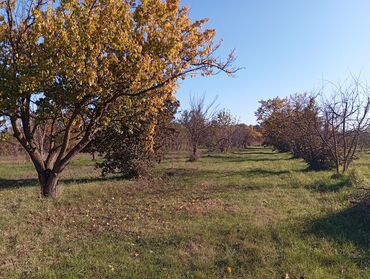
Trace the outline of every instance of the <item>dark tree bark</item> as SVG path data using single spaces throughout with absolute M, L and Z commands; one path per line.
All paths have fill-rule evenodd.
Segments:
M 195 143 L 193 146 L 192 155 L 195 157 L 197 157 L 197 146 Z
M 48 197 L 55 198 L 57 195 L 57 189 L 59 178 L 59 174 L 52 171 L 53 170 L 48 169 L 38 174 L 39 181 L 41 188 L 41 195 L 44 197 Z

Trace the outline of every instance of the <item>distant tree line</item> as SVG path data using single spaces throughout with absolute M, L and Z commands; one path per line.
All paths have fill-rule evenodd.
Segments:
M 237 119 L 228 111 L 224 109 L 218 110 L 213 108 L 214 102 L 206 106 L 204 98 L 200 98 L 191 100 L 189 109 L 182 112 L 178 122 L 183 126 L 184 135 L 190 147 L 189 161 L 196 161 L 199 156 L 199 147 L 205 148 L 209 151 L 213 151 L 226 152 L 237 149 L 244 148 L 253 144 L 261 144 L 262 135 L 257 126 L 242 124 L 238 123 Z
M 278 97 L 273 99 L 260 101 L 260 106 L 256 113 L 257 118 L 260 125 L 264 139 L 264 144 L 270 146 L 281 152 L 290 152 L 297 158 L 303 158 L 312 169 L 325 169 L 334 168 L 338 174 L 347 172 L 351 164 L 357 157 L 359 150 L 370 147 L 369 133 L 370 129 L 370 96 L 368 87 L 355 78 L 342 84 L 328 84 L 333 93 L 328 97 L 322 92 L 314 96 L 307 94 L 297 94 L 283 99 Z

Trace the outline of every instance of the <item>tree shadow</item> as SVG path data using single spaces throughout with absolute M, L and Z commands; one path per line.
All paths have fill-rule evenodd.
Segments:
M 307 189 L 322 193 L 337 192 L 343 188 L 351 185 L 350 180 L 348 177 L 346 177 L 339 179 L 333 181 L 335 182 L 331 183 L 328 183 L 328 181 L 317 181 L 311 184 L 306 186 L 306 190 Z
M 254 158 L 250 158 L 246 156 L 245 157 L 237 156 L 238 157 L 234 156 L 230 155 L 231 156 L 223 155 L 210 155 L 206 157 L 203 157 L 203 159 L 212 159 L 221 160 L 218 162 L 223 163 L 233 163 L 250 162 L 254 162 L 273 161 L 280 161 L 289 160 L 291 159 L 281 158 L 274 158 L 273 156 L 269 156 Z M 267 155 L 269 154 L 264 154 Z
M 65 184 L 63 185 L 78 184 L 85 184 L 97 182 L 117 181 L 120 180 L 129 180 L 121 176 L 116 176 L 118 175 L 114 176 L 104 176 L 106 177 L 100 176 L 84 178 L 69 178 L 61 179 L 61 183 Z
M 10 189 L 13 188 L 34 187 L 39 185 L 39 184 L 38 180 L 34 178 L 16 179 L 12 179 L 0 178 L 0 190 Z M 113 181 L 120 180 L 124 180 L 126 179 L 120 176 L 110 176 L 106 177 L 96 176 L 98 177 L 78 178 L 65 178 L 60 180 L 60 183 L 64 185 L 79 184 L 85 184 L 97 182 Z
M 241 155 L 274 155 L 279 154 L 269 149 L 264 150 L 262 149 L 249 149 L 251 150 L 246 149 L 246 150 L 232 152 L 232 154 Z M 257 151 L 260 150 L 262 151 Z
M 28 179 L 30 178 L 24 179 L 10 179 L 0 178 L 0 190 L 2 190 L 14 188 L 33 187 L 38 185 L 38 180 L 36 179 Z
M 277 176 L 291 172 L 288 170 L 272 170 L 260 168 L 249 169 L 237 171 L 230 171 L 204 170 L 176 168 L 170 168 L 165 171 L 166 175 L 174 177 L 192 178 L 196 177 L 197 178 L 205 178 L 210 177 L 219 179 L 222 178 L 234 176 L 246 176 L 244 177 L 253 176 Z
M 243 176 L 277 176 L 288 173 L 290 172 L 287 170 L 272 170 L 260 168 L 254 168 L 256 169 L 252 169 L 234 172 L 234 174 L 240 175 Z
M 323 238 L 331 240 L 341 245 L 351 243 L 356 246 L 364 252 L 361 258 L 356 258 L 362 266 L 366 263 L 367 267 L 370 263 L 370 235 L 369 202 L 364 201 L 338 213 L 321 218 L 311 223 L 308 228 L 308 232 L 320 238 Z
M 303 169 L 301 171 L 305 173 L 314 173 L 325 172 L 331 169 L 327 168 L 329 169 L 316 169 L 309 166 L 308 166 Z
M 241 154 L 256 155 L 274 155 L 279 154 L 273 151 L 247 151 L 243 153 L 232 153 L 235 154 Z

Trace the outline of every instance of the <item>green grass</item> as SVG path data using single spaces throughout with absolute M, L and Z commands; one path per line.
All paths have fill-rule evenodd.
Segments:
M 350 202 L 359 190 L 352 186 L 348 177 L 335 179 L 332 172 L 327 171 L 315 172 L 306 170 L 306 166 L 302 161 L 291 159 L 289 154 L 279 154 L 263 148 L 252 148 L 230 154 L 213 154 L 203 157 L 197 163 L 188 163 L 182 154 L 171 154 L 160 167 L 168 174 L 154 181 L 124 181 L 111 176 L 102 180 L 89 157 L 81 156 L 70 165 L 63 175 L 61 195 L 57 200 L 38 199 L 39 191 L 33 168 L 29 163 L 0 163 L 0 278 L 284 278 L 286 273 L 292 278 L 370 278 L 370 222 L 361 206 Z M 364 154 L 354 163 L 353 168 L 370 182 L 370 153 Z M 228 265 L 232 268 L 231 274 L 224 271 Z

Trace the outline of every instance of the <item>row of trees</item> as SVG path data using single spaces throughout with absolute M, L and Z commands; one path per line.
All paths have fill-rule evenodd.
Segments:
M 206 106 L 204 98 L 192 99 L 190 103 L 190 109 L 183 111 L 179 119 L 179 123 L 183 126 L 185 135 L 191 148 L 189 161 L 193 161 L 197 160 L 200 146 L 206 148 L 210 151 L 214 151 L 227 152 L 233 149 L 244 148 L 252 144 L 259 143 L 262 135 L 257 127 L 251 125 L 239 124 L 237 119 L 228 111 L 224 109 L 218 110 L 214 108 L 214 102 Z
M 277 150 L 283 152 L 291 152 L 295 157 L 304 159 L 312 169 L 320 169 L 335 168 L 337 173 L 345 173 L 361 148 L 369 147 L 370 125 L 370 91 L 368 87 L 357 79 L 352 79 L 352 81 L 337 85 L 330 83 L 329 87 L 333 93 L 328 97 L 322 92 L 313 96 L 306 94 L 297 94 L 284 99 L 278 98 L 260 102 L 261 106 L 255 113 L 260 124 L 264 138 L 264 144 L 272 146 Z

